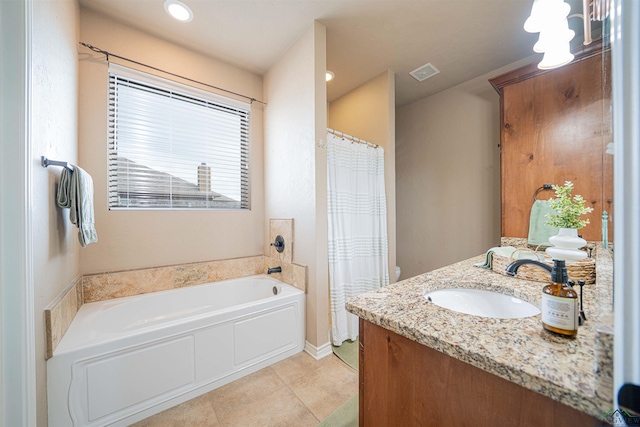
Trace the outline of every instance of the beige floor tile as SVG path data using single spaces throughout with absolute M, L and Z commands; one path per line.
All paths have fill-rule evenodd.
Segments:
M 268 396 L 286 386 L 271 367 L 268 367 L 263 369 L 210 392 L 209 395 L 214 408 L 221 421 L 228 414 L 240 410 L 245 406 L 253 402 Z
M 358 392 L 358 373 L 340 360 L 336 358 L 329 359 L 327 356 L 328 361 L 317 369 L 311 371 L 306 375 L 302 376 L 288 384 L 289 387 L 309 410 L 320 420 L 324 419 L 355 394 Z
M 216 415 L 209 395 L 205 394 L 143 420 L 133 425 L 135 427 L 181 427 L 185 426 L 194 427 L 212 427 L 221 426 Z
M 251 426 L 262 427 L 295 427 L 316 426 L 319 421 L 288 387 L 283 386 L 276 391 L 259 399 L 248 402 L 241 406 L 237 406 L 234 411 L 226 413 L 219 418 L 222 426 L 227 427 L 247 427 Z
M 307 375 L 312 371 L 320 368 L 330 362 L 337 357 L 333 354 L 317 361 L 307 353 L 303 351 L 294 355 L 271 366 L 273 369 L 284 382 L 285 384 L 289 384 L 301 377 Z
M 331 355 L 318 361 L 314 359 L 305 352 L 301 352 L 287 359 L 156 415 L 135 424 L 136 427 L 196 427 L 223 426 L 227 427 L 314 426 L 354 395 L 358 390 L 358 373 L 335 356 Z

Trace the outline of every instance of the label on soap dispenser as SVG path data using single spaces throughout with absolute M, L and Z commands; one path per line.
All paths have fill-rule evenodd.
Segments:
M 547 325 L 557 328 L 567 330 L 578 330 L 578 316 L 579 312 L 578 307 L 578 298 L 567 298 L 548 295 L 543 293 L 541 307 L 542 321 Z

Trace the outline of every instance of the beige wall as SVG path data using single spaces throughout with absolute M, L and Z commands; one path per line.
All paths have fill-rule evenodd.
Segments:
M 41 154 L 56 160 L 63 160 L 76 163 L 78 147 L 78 64 L 76 46 L 78 38 L 78 8 L 75 1 L 47 1 L 33 1 L 32 80 L 32 123 L 33 205 L 31 216 L 34 237 L 33 248 L 35 331 L 36 372 L 37 382 L 37 425 L 47 426 L 47 413 L 44 308 L 80 273 L 79 258 L 80 247 L 77 236 L 78 229 L 69 222 L 68 209 L 62 210 L 55 206 L 55 189 L 60 173 L 60 167 L 43 168 L 38 166 Z
M 388 70 L 329 104 L 328 127 L 382 146 L 385 151 L 385 187 L 387 203 L 387 223 L 390 283 L 395 282 L 396 251 L 396 184 L 395 141 L 395 84 L 394 73 Z
M 402 278 L 408 278 L 481 253 L 500 243 L 500 205 L 499 96 L 489 83 L 488 79 L 528 63 L 527 59 L 499 69 L 398 109 L 396 135 L 397 245 L 398 264 L 402 269 Z
M 317 347 L 328 342 L 328 323 L 326 317 L 328 300 L 327 291 L 326 176 L 326 160 L 316 143 L 324 134 L 326 126 L 326 89 L 324 79 L 326 67 L 326 28 L 316 21 L 268 72 L 264 80 L 264 97 L 268 104 L 265 110 L 264 130 L 265 152 L 265 219 L 264 228 L 268 227 L 268 218 L 294 218 L 293 262 L 308 265 L 308 279 L 306 313 L 307 342 Z M 268 241 L 264 248 L 266 254 Z
M 264 210 L 262 124 L 263 108 L 256 104 L 251 108 L 251 211 L 129 211 L 109 211 L 107 207 L 107 63 L 102 55 L 96 54 L 80 47 L 80 95 L 79 164 L 92 175 L 94 180 L 96 224 L 99 242 L 82 249 L 81 255 L 82 274 L 119 270 L 256 255 L 263 253 L 264 228 L 263 224 Z M 212 85 L 260 99 L 262 95 L 262 81 L 261 77 L 130 28 L 94 12 L 82 8 L 80 30 L 82 41 L 119 55 Z M 122 65 L 132 66 L 126 62 L 114 60 Z
M 329 319 L 326 314 L 329 310 L 329 283 L 328 260 L 328 216 L 327 183 L 327 157 L 326 148 L 318 146 L 321 141 L 326 141 L 327 116 L 326 59 L 327 50 L 326 29 L 322 24 L 314 22 L 314 82 L 315 136 L 315 177 L 316 187 L 315 194 L 316 198 L 315 259 L 316 270 L 315 275 L 316 286 L 314 291 L 315 307 L 315 322 L 314 327 L 316 339 L 310 342 L 318 347 L 329 344 Z

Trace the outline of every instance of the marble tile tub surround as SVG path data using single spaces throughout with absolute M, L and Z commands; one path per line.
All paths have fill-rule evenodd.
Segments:
M 273 277 L 302 290 L 306 292 L 306 266 L 286 262 L 261 255 L 248 257 L 238 258 L 125 271 L 104 273 L 84 276 L 76 279 L 53 301 L 45 311 L 47 350 L 46 359 L 51 358 L 56 347 L 83 303 L 87 303 L 207 283 L 267 273 L 267 268 L 281 266 L 283 272 L 272 274 Z
M 603 394 L 598 388 L 611 379 L 612 353 L 611 342 L 599 341 L 598 332 L 606 318 L 607 301 L 598 301 L 604 293 L 598 289 L 607 285 L 606 274 L 599 270 L 596 284 L 584 287 L 585 312 L 588 320 L 580 329 L 575 340 L 557 337 L 544 331 L 540 323 L 540 316 L 518 319 L 494 319 L 467 315 L 442 308 L 428 302 L 423 295 L 426 290 L 467 287 L 493 290 L 521 298 L 540 307 L 541 290 L 544 284 L 513 278 L 472 266 L 485 258 L 481 255 L 353 298 L 346 303 L 348 311 L 362 318 L 450 356 L 544 395 L 595 417 L 600 417 L 612 408 L 611 393 Z M 600 246 L 596 260 L 602 270 L 611 259 Z
M 263 273 L 264 267 L 263 255 L 256 256 L 178 265 L 89 275 L 83 277 L 83 298 L 86 303 L 171 289 L 254 275 Z
M 263 274 L 267 274 L 268 269 L 280 266 L 282 269 L 282 273 L 272 273 L 271 276 L 283 282 L 293 286 L 306 292 L 306 288 L 307 270 L 306 266 L 293 263 L 287 263 L 275 258 L 264 256 L 265 265 Z
M 73 319 L 83 303 L 82 294 L 82 278 L 77 276 L 45 310 L 44 314 L 45 316 L 46 348 L 46 359 L 52 358 L 54 350 L 70 326 Z
M 277 236 L 281 234 L 285 243 L 285 247 L 283 252 L 277 252 L 274 246 L 269 246 L 268 255 L 265 255 L 265 267 L 264 274 L 267 274 L 267 269 L 280 266 L 282 269 L 282 273 L 272 273 L 272 276 L 284 282 L 300 289 L 306 292 L 306 266 L 293 263 L 292 259 L 293 253 L 293 244 L 294 238 L 293 231 L 294 219 L 270 219 L 269 224 L 269 243 L 275 242 Z
M 282 273 L 271 274 L 272 276 L 286 283 L 304 290 L 306 289 L 306 267 L 295 264 L 286 263 L 260 255 L 251 257 L 220 260 L 201 263 L 186 264 L 171 266 L 92 275 L 83 277 L 84 303 L 98 301 L 201 284 L 267 273 L 268 268 L 278 266 L 282 267 Z

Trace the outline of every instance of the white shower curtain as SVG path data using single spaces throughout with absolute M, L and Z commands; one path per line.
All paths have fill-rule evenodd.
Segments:
M 386 202 L 384 180 L 384 150 L 380 147 L 375 148 L 349 141 L 328 133 L 327 139 L 328 211 L 328 247 L 330 282 L 330 296 L 332 320 L 331 338 L 333 345 L 340 346 L 346 339 L 353 340 L 358 337 L 358 317 L 347 312 L 345 308 L 345 301 L 354 296 L 389 284 Z

